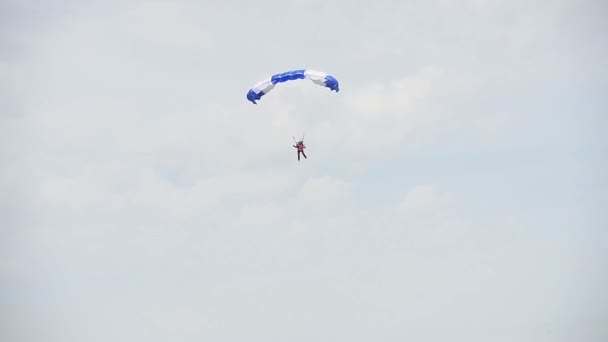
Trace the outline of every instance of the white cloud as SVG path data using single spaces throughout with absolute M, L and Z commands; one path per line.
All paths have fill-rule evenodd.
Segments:
M 301 211 L 304 217 L 312 217 L 319 218 L 320 214 L 322 218 L 328 213 L 335 213 L 337 210 L 350 207 L 354 200 L 352 186 L 344 181 L 333 179 L 328 176 L 325 176 L 313 179 L 310 179 L 303 183 L 298 193 L 295 197 L 293 203 L 296 210 Z
M 400 211 L 407 215 L 411 215 L 416 216 L 420 215 L 425 216 L 431 214 L 438 210 L 444 210 L 452 205 L 454 200 L 454 196 L 452 193 L 440 191 L 440 190 L 437 184 L 426 184 L 424 185 L 418 185 L 408 192 L 404 199 L 399 206 Z
M 496 136 L 507 135 L 513 129 L 517 122 L 518 118 L 514 113 L 504 112 L 499 112 L 497 113 L 491 113 L 478 119 L 477 124 L 479 127 L 480 134 L 484 140 L 490 140 Z
M 320 139 L 324 146 L 330 145 L 339 153 L 346 153 L 349 158 L 361 158 L 365 159 L 381 157 L 393 154 L 396 150 L 404 145 L 412 144 L 417 137 L 429 132 L 440 118 L 433 110 L 437 92 L 434 85 L 441 81 L 441 71 L 435 67 L 423 68 L 413 75 L 386 82 L 376 82 L 344 93 L 340 98 L 340 104 L 335 117 L 321 118 L 321 123 L 316 127 L 315 138 Z

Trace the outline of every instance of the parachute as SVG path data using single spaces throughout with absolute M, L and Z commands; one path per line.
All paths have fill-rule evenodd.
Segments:
M 274 88 L 276 84 L 299 79 L 308 79 L 318 85 L 328 88 L 332 91 L 339 92 L 339 83 L 336 78 L 324 72 L 307 69 L 302 69 L 300 70 L 294 70 L 276 74 L 254 85 L 247 93 L 247 99 L 254 104 L 263 96 L 268 93 Z

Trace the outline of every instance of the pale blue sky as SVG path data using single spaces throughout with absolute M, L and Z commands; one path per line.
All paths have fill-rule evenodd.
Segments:
M 450 1 L 224 1 L 110 1 L 0 2 L 0 341 L 311 341 L 606 341 L 608 332 L 604 322 L 608 312 L 608 218 L 605 210 L 608 188 L 607 100 L 608 74 L 605 3 L 600 1 Z M 333 93 L 304 80 L 281 85 L 254 106 L 244 97 L 249 87 L 274 72 L 310 67 L 330 73 L 341 81 L 341 93 Z M 308 158 L 298 163 L 291 138 L 305 132 Z

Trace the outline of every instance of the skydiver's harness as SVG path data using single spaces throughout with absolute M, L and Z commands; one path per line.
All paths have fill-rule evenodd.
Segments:
M 293 147 L 297 148 L 298 152 L 303 152 L 303 150 L 305 147 L 304 142 L 303 144 L 304 136 L 301 138 L 303 139 L 298 142 L 295 139 L 295 137 L 292 137 L 295 143 L 297 144 L 293 146 Z
M 295 140 L 295 137 L 292 137 L 295 143 L 297 144 L 293 146 L 293 147 L 297 148 L 298 152 L 302 152 L 302 154 L 305 147 L 305 146 L 303 142 L 304 138 L 304 136 L 301 138 L 303 139 L 298 142 Z

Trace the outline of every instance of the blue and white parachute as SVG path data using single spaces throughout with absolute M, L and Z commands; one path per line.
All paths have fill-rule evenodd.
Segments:
M 308 79 L 318 85 L 326 87 L 332 91 L 339 92 L 339 83 L 336 78 L 324 72 L 307 69 L 303 69 L 299 70 L 294 70 L 276 74 L 254 85 L 247 93 L 247 99 L 256 105 L 256 100 L 260 100 L 262 96 L 263 96 L 272 90 L 276 84 L 288 81 L 302 79 Z

